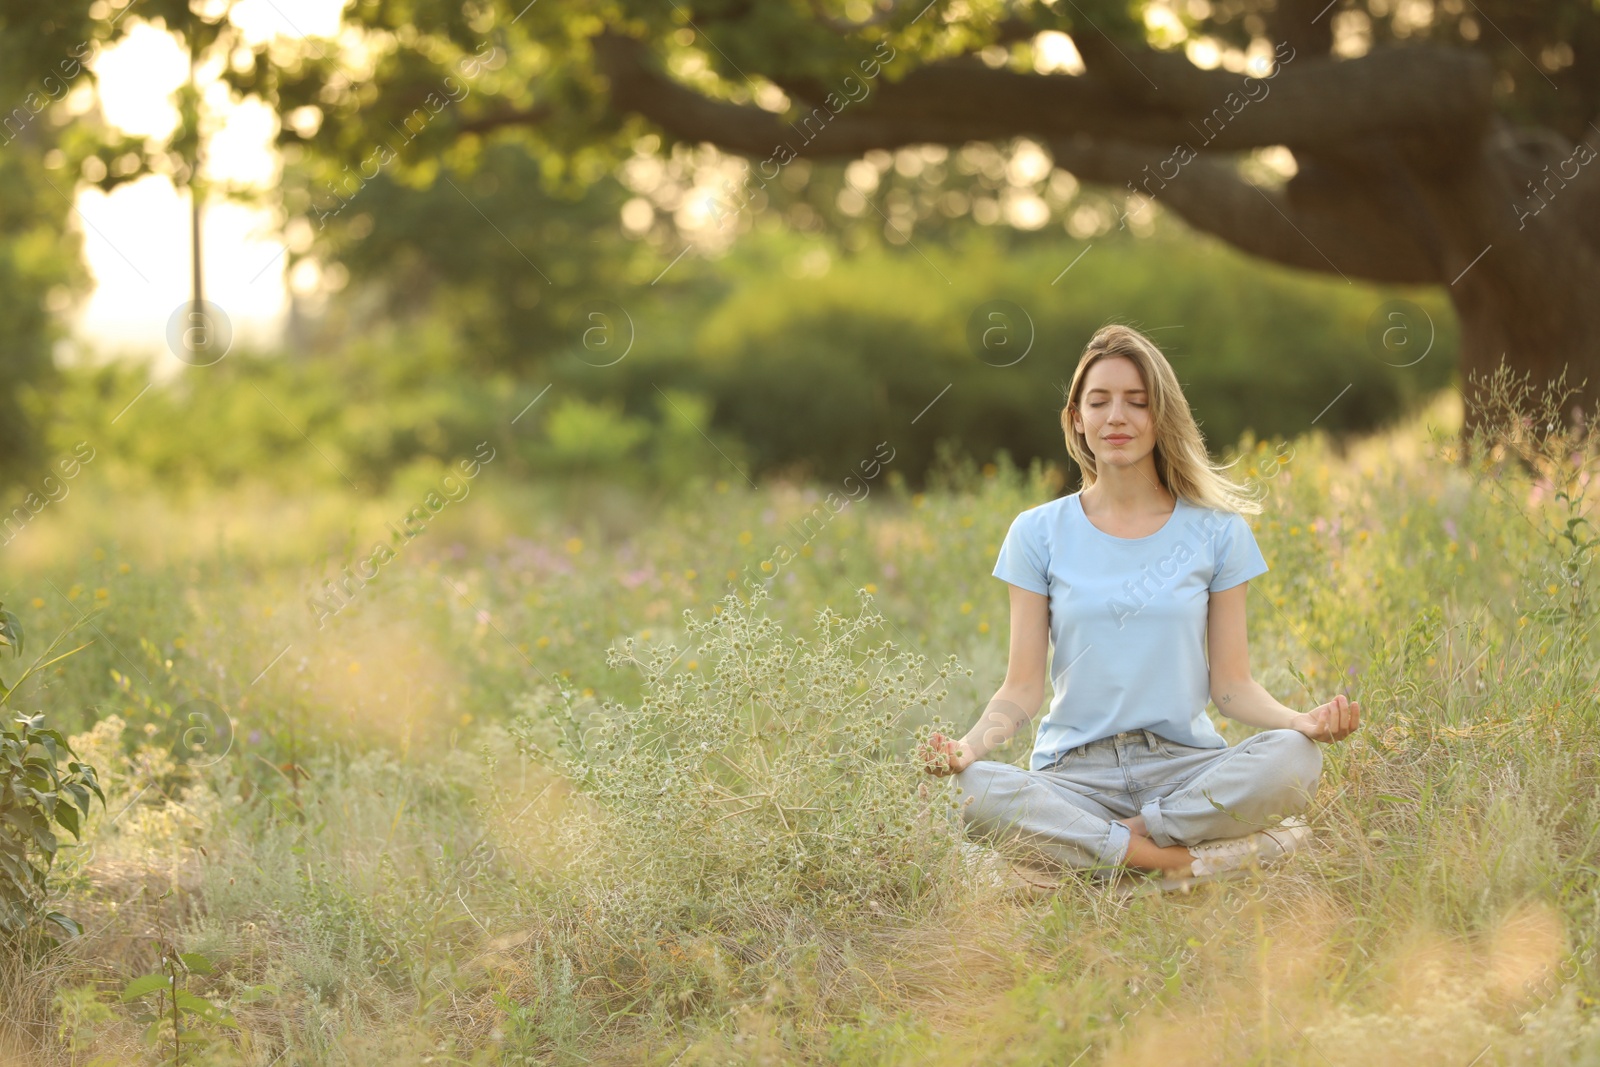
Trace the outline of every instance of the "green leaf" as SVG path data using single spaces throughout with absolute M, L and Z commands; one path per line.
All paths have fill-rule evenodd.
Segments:
M 211 961 L 201 953 L 180 953 L 179 958 L 187 969 L 194 973 L 207 975 L 214 973 L 214 967 Z
M 70 805 L 57 805 L 54 815 L 57 823 L 72 833 L 75 839 L 81 840 L 81 835 L 79 830 L 78 811 Z
M 73 919 L 60 912 L 48 912 L 45 917 L 46 921 L 52 923 L 64 932 L 70 938 L 81 937 L 83 932 L 80 924 Z
M 24 644 L 24 631 L 17 616 L 10 611 L 0 608 L 0 646 L 12 648 L 14 655 L 20 657 Z
M 158 991 L 165 991 L 170 992 L 172 985 L 171 979 L 167 975 L 156 973 L 142 976 L 133 980 L 122 990 L 121 1001 L 126 1002 L 138 999 Z
M 176 993 L 176 1000 L 179 1007 L 182 1011 L 189 1012 L 209 1018 L 216 1013 L 216 1006 L 196 994 L 181 990 Z

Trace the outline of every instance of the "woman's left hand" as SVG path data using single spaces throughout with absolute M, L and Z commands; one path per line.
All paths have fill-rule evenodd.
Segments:
M 1328 702 L 1308 712 L 1300 713 L 1291 724 L 1291 728 L 1303 733 L 1317 741 L 1330 742 L 1342 741 L 1360 726 L 1360 705 L 1341 693 Z

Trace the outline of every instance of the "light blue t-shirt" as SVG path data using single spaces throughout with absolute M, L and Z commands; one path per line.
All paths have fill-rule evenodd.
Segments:
M 1049 597 L 1052 698 L 1038 729 L 1030 766 L 1036 771 L 1050 766 L 1067 750 L 1125 731 L 1145 728 L 1166 739 L 1202 749 L 1228 747 L 1205 713 L 1211 685 L 1205 643 L 1210 595 L 1265 573 L 1268 568 L 1246 520 L 1238 514 L 1198 506 L 1180 499 L 1163 528 L 1142 538 L 1121 538 L 1105 533 L 1086 519 L 1078 492 L 1022 512 L 1014 519 L 1003 542 L 993 574 L 1011 584 Z

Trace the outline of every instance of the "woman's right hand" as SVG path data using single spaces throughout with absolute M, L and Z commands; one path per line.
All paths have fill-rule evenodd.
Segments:
M 939 733 L 934 733 L 921 748 L 920 754 L 924 762 L 924 770 L 936 776 L 946 776 L 964 771 L 973 762 L 973 758 L 962 743 L 945 737 Z

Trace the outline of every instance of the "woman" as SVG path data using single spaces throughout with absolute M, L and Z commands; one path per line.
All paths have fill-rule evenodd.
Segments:
M 979 720 L 959 742 L 935 733 L 924 753 L 930 773 L 957 775 L 968 833 L 1019 849 L 1031 865 L 1084 868 L 1105 879 L 1123 868 L 1204 877 L 1260 860 L 1267 863 L 1297 848 L 1311 831 L 1293 815 L 1306 809 L 1315 793 L 1323 760 L 1317 742 L 1341 741 L 1360 725 L 1360 706 L 1341 695 L 1306 713 L 1280 705 L 1250 674 L 1246 628 L 1247 583 L 1268 569 L 1243 514 L 1262 509 L 1209 462 L 1204 442 L 1171 366 L 1153 342 L 1132 328 L 1112 325 L 1096 332 L 1079 360 L 1061 417 L 1068 451 L 1084 472 L 1081 491 L 1021 512 L 1007 532 L 993 573 L 1010 584 L 1011 632 L 1008 674 Z M 983 758 L 1026 723 L 1043 702 L 1047 644 L 1053 644 L 1052 701 L 1038 731 L 1028 770 Z M 1229 747 L 1204 712 L 1208 695 L 1222 714 L 1263 730 Z

